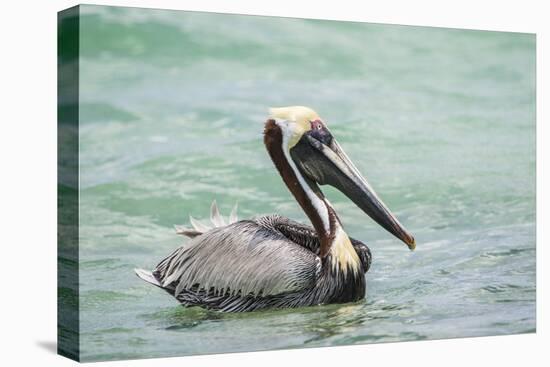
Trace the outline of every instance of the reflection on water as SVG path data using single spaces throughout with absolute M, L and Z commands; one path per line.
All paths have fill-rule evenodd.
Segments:
M 82 359 L 87 361 L 414 340 L 532 332 L 535 327 L 535 80 L 534 35 L 518 34 L 161 11 L 84 6 L 81 22 L 80 195 L 80 320 Z M 417 251 L 411 252 L 377 226 L 337 190 L 322 188 L 340 214 L 348 234 L 369 244 L 373 254 L 365 301 L 349 304 L 227 315 L 204 310 L 182 308 L 165 292 L 142 282 L 133 274 L 133 267 L 150 268 L 185 240 L 175 235 L 172 225 L 187 223 L 188 214 L 203 220 L 213 199 L 217 200 L 224 214 L 238 201 L 241 219 L 267 213 L 279 213 L 301 221 L 307 221 L 278 176 L 262 145 L 262 126 L 268 106 L 308 104 L 323 116 L 347 153 L 392 210 L 417 238 Z M 70 288 L 62 288 L 60 297 L 75 298 Z M 62 267 L 76 266 L 68 260 Z

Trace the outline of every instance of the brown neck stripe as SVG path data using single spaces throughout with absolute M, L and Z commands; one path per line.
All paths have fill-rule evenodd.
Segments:
M 265 125 L 264 134 L 264 143 L 273 162 L 288 188 L 310 220 L 318 235 L 321 243 L 321 257 L 325 257 L 329 252 L 331 243 L 333 238 L 337 220 L 334 212 L 330 206 L 327 206 L 330 224 L 330 233 L 326 233 L 322 220 L 319 214 L 308 197 L 305 189 L 301 186 L 297 177 L 294 171 L 287 160 L 283 150 L 283 133 L 281 129 L 273 119 L 268 119 Z

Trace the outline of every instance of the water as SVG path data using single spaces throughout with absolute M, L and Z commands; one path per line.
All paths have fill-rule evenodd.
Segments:
M 83 360 L 134 358 L 508 334 L 535 331 L 535 39 L 534 35 L 445 29 L 85 6 L 81 22 L 80 239 L 80 270 L 81 350 Z M 216 198 L 224 214 L 238 201 L 242 218 L 275 212 L 307 222 L 274 169 L 262 144 L 261 133 L 268 106 L 310 105 L 326 120 L 336 138 L 382 198 L 418 240 L 415 253 L 380 228 L 335 189 L 323 189 L 336 208 L 349 234 L 368 243 L 374 255 L 366 300 L 351 304 L 228 315 L 180 307 L 169 295 L 137 279 L 133 267 L 151 268 L 185 240 L 174 234 L 173 224 L 186 224 L 188 215 L 206 219 L 211 201 Z

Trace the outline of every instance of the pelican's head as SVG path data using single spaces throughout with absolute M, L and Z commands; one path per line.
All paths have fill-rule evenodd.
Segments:
M 316 112 L 309 108 L 301 106 L 270 108 L 270 118 L 274 120 L 281 130 L 283 135 L 282 144 L 303 176 L 320 185 L 327 184 L 334 187 L 343 193 L 361 209 L 381 226 L 405 243 L 411 250 L 415 248 L 415 241 L 413 237 L 399 222 L 377 195 L 367 181 L 361 174 L 342 149 L 330 132 L 325 123 Z

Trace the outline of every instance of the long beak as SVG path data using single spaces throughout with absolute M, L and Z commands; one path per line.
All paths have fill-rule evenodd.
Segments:
M 328 145 L 324 144 L 320 141 L 306 134 L 309 144 L 317 150 L 324 159 L 308 160 L 310 164 L 305 167 L 311 174 L 312 171 L 316 181 L 320 184 L 328 184 L 338 189 L 343 193 L 368 215 L 380 225 L 393 235 L 401 240 L 407 245 L 409 249 L 414 250 L 416 245 L 413 236 L 401 225 L 397 219 L 380 199 L 364 177 L 361 174 L 342 149 L 335 139 L 332 139 Z M 311 167 L 311 163 L 317 166 L 316 168 Z

